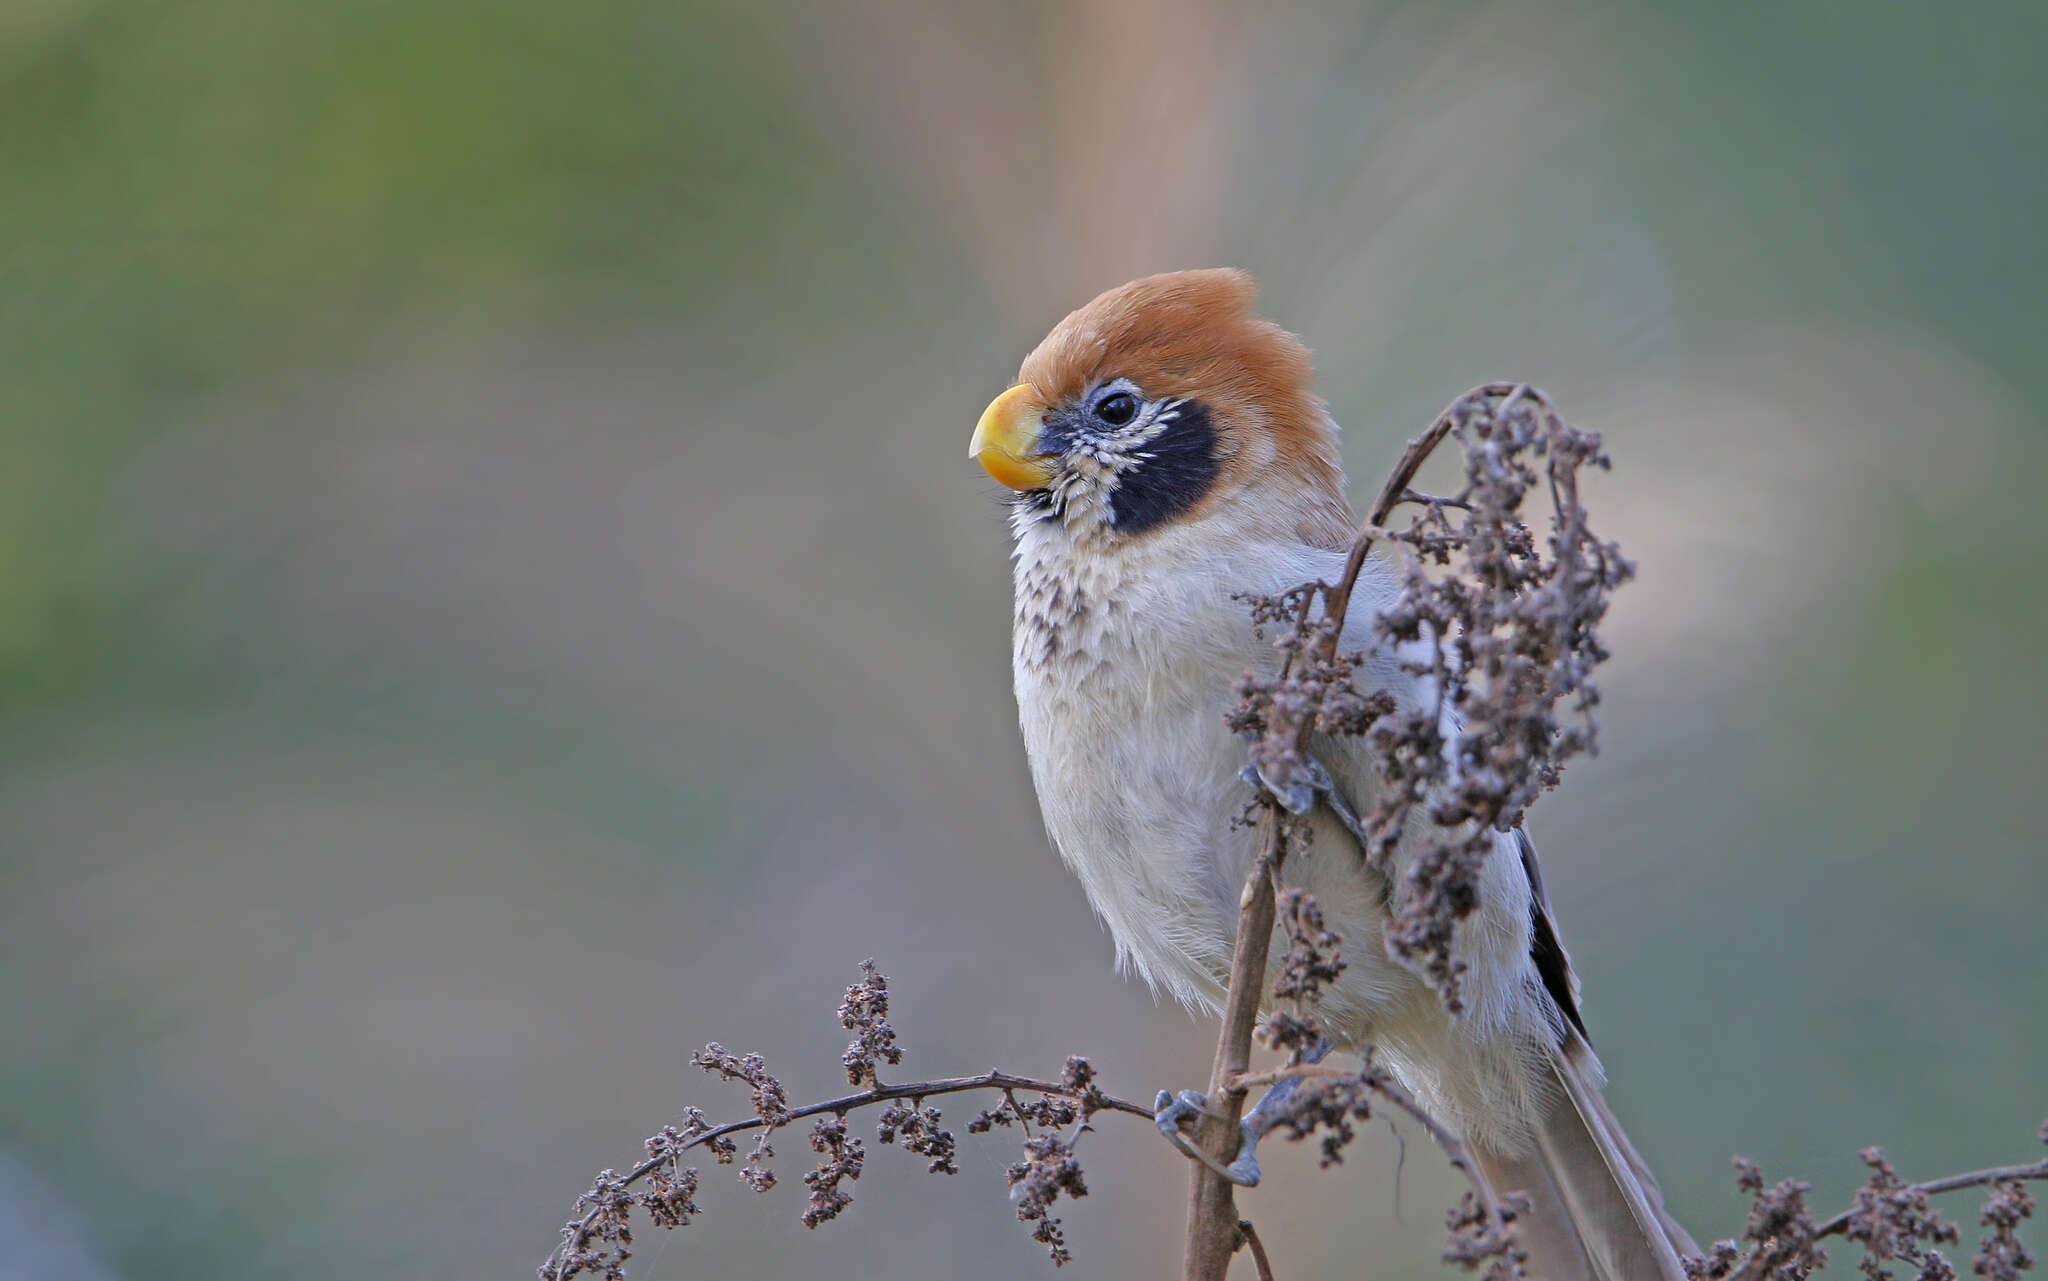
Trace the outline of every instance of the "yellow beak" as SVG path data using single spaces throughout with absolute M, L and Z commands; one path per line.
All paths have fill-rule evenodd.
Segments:
M 978 461 L 994 479 L 1013 490 L 1026 491 L 1048 488 L 1056 473 L 1056 459 L 1040 450 L 1044 411 L 1048 408 L 1033 385 L 1021 384 L 1006 390 L 989 405 L 977 424 L 970 445 L 970 457 Z

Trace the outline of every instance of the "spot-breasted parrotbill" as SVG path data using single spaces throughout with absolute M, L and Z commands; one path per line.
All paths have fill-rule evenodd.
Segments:
M 1193 1008 L 1219 1009 L 1230 969 L 1241 887 L 1257 852 L 1257 831 L 1235 823 L 1247 798 L 1244 745 L 1225 724 L 1239 677 L 1277 663 L 1239 596 L 1337 580 L 1358 524 L 1346 496 L 1335 423 L 1313 388 L 1311 355 L 1300 339 L 1252 313 L 1255 286 L 1243 272 L 1208 269 L 1148 277 L 1106 292 L 1060 321 L 980 419 L 970 451 L 1013 494 L 1015 691 L 1033 779 L 1049 835 L 1113 937 L 1121 965 Z M 1403 860 L 1376 872 L 1348 828 L 1319 806 L 1308 854 L 1288 868 L 1287 878 L 1315 895 L 1348 963 L 1319 1010 L 1336 1048 L 1374 1051 L 1433 1114 L 1463 1136 L 1498 1191 L 1525 1191 L 1534 1207 L 1519 1229 L 1530 1273 L 1550 1281 L 1682 1281 L 1678 1255 L 1696 1251 L 1600 1095 L 1603 1081 L 1526 831 L 1499 832 L 1480 878 L 1479 904 L 1457 931 L 1464 1011 L 1452 1016 L 1431 984 L 1381 945 Z M 1341 648 L 1367 655 L 1358 683 L 1419 707 L 1422 680 L 1374 638 L 1371 619 L 1397 592 L 1394 567 L 1369 559 L 1355 591 Z M 1312 748 L 1356 811 L 1370 810 L 1373 771 L 1358 740 L 1318 737 Z

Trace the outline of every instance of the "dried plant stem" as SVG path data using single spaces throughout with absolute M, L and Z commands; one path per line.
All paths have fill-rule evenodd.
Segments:
M 1258 1072 L 1247 1072 L 1232 1079 L 1231 1086 L 1248 1090 L 1252 1088 L 1267 1088 L 1282 1081 L 1292 1079 L 1335 1079 L 1356 1081 L 1360 1074 L 1355 1070 L 1323 1064 L 1296 1064 Z
M 1198 1122 L 1193 1141 L 1220 1166 L 1235 1158 L 1246 1090 L 1231 1083 L 1248 1070 L 1253 1032 L 1264 986 L 1268 952 L 1275 923 L 1275 875 L 1287 849 L 1277 807 L 1267 797 L 1261 808 L 1262 852 L 1245 881 L 1223 1024 L 1210 1079 L 1208 1105 Z M 1191 1163 L 1191 1186 L 1184 1261 L 1185 1281 L 1224 1281 L 1240 1232 L 1232 1182 L 1204 1163 Z
M 1547 396 L 1525 384 L 1488 383 L 1471 389 L 1443 410 L 1423 434 L 1412 440 L 1389 475 L 1354 540 L 1340 582 L 1325 586 L 1326 616 L 1333 624 L 1325 641 L 1325 658 L 1334 658 L 1353 587 L 1376 540 L 1384 535 L 1383 525 L 1395 508 L 1405 503 L 1438 504 L 1463 508 L 1470 506 L 1462 500 L 1437 498 L 1416 492 L 1410 486 L 1418 471 L 1453 430 L 1467 404 L 1475 398 L 1502 397 L 1501 411 L 1524 397 L 1534 400 L 1548 412 L 1556 413 Z
M 1018 1090 L 1080 1098 L 1082 1094 L 1060 1082 L 1021 1076 L 995 1069 L 980 1075 L 875 1086 L 871 1089 L 791 1109 L 787 1115 L 793 1121 L 830 1112 L 843 1113 L 881 1102 L 928 1097 L 993 1088 L 1009 1094 Z M 764 1123 L 757 1117 L 725 1124 L 697 1135 L 681 1148 L 695 1147 L 729 1134 L 758 1127 Z M 1104 1096 L 1103 1108 L 1151 1119 L 1154 1109 L 1110 1096 Z M 628 1184 L 663 1163 L 659 1158 L 643 1162 L 622 1180 Z
M 1237 1229 L 1244 1246 L 1248 1249 L 1252 1256 L 1259 1281 L 1275 1281 L 1270 1261 L 1262 1242 L 1253 1225 L 1249 1220 L 1238 1220 Z
M 1371 1083 L 1375 1093 L 1398 1108 L 1423 1127 L 1444 1154 L 1450 1165 L 1466 1178 L 1493 1234 L 1499 1236 L 1505 1232 L 1508 1217 L 1498 1195 L 1463 1141 L 1428 1112 L 1405 1089 L 1382 1073 L 1375 1076 Z
M 1959 1190 L 2010 1181 L 2048 1180 L 2048 1159 L 2029 1164 L 1999 1167 L 1958 1174 L 1910 1185 L 1912 1191 L 1927 1195 L 1938 1195 Z M 1846 1210 L 1820 1224 L 1815 1231 L 1816 1239 L 1842 1234 L 1851 1222 L 1854 1212 Z

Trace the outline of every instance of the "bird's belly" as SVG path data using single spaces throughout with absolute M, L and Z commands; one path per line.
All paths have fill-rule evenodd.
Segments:
M 1255 836 L 1231 824 L 1247 793 L 1235 776 L 1243 753 L 1222 725 L 1222 707 L 1161 705 L 1154 700 L 1111 698 L 1099 681 L 1086 699 L 1055 689 L 1019 693 L 1025 739 L 1048 831 L 1107 927 L 1125 966 L 1190 1005 L 1215 1004 L 1227 975 L 1235 928 L 1237 884 L 1254 853 Z
M 1224 726 L 1225 705 L 1207 691 L 1228 691 L 1230 675 L 1220 671 L 1181 683 L 1150 681 L 1144 690 L 1118 690 L 1105 670 L 1084 690 L 1040 684 L 1020 675 L 1019 693 L 1026 744 L 1049 833 L 1116 943 L 1120 964 L 1189 1006 L 1217 1008 L 1223 999 L 1235 940 L 1241 888 L 1258 850 L 1258 829 L 1239 823 L 1252 792 L 1238 774 L 1245 762 L 1244 745 Z M 1410 1004 L 1420 987 L 1408 972 L 1387 959 L 1381 944 L 1385 886 L 1364 866 L 1352 837 L 1328 815 L 1317 815 L 1311 840 L 1292 852 L 1281 879 L 1315 894 L 1328 926 L 1339 934 L 1346 967 L 1335 989 L 1326 993 L 1322 1012 L 1343 1041 L 1362 1040 L 1379 1015 Z M 1204 696 L 1176 697 L 1175 688 L 1202 689 Z M 1275 932 L 1275 956 L 1287 945 L 1283 933 Z

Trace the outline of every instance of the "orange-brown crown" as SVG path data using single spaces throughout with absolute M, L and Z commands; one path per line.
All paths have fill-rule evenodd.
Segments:
M 1207 406 L 1224 437 L 1223 478 L 1242 486 L 1268 467 L 1299 483 L 1315 514 L 1304 513 L 1302 533 L 1318 542 L 1348 543 L 1351 525 L 1335 431 L 1324 406 L 1313 390 L 1313 356 L 1299 338 L 1251 312 L 1257 288 L 1248 273 L 1233 269 L 1199 269 L 1145 277 L 1107 291 L 1063 319 L 1023 362 L 1018 379 L 1033 386 L 1049 405 L 1069 404 L 1105 380 L 1128 377 L 1148 398 L 1191 397 Z M 1257 448 L 1259 437 L 1271 448 Z

